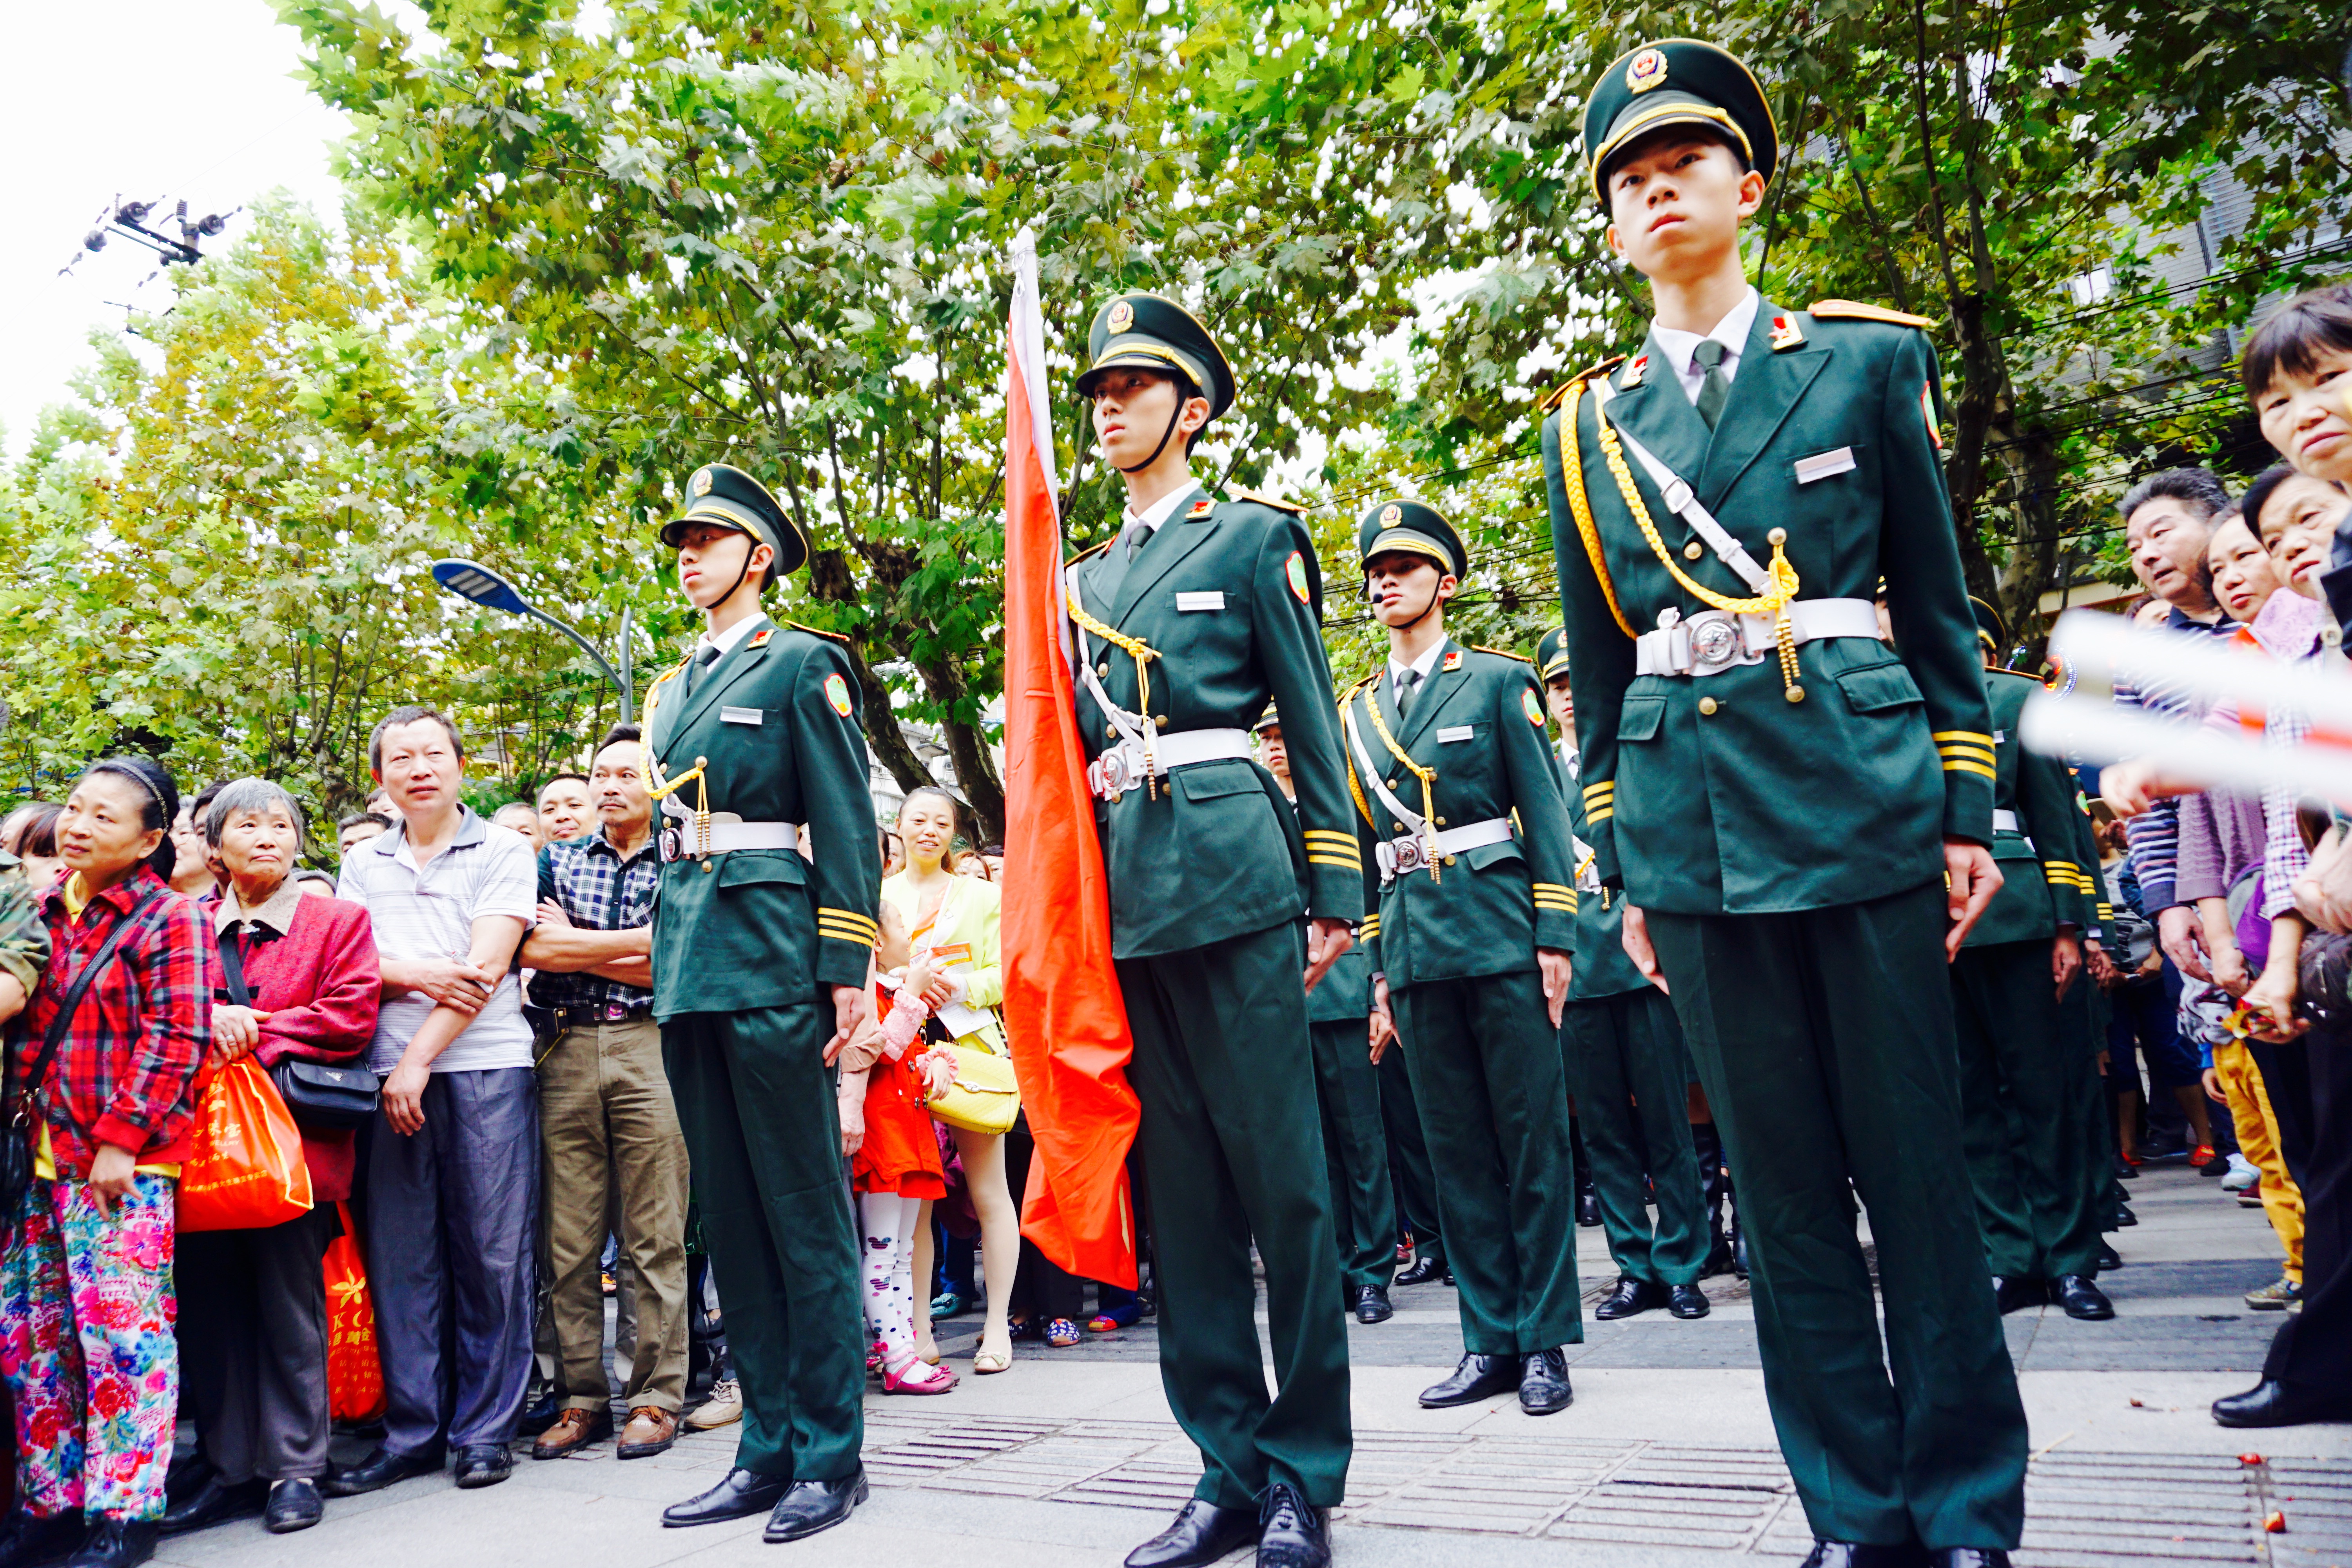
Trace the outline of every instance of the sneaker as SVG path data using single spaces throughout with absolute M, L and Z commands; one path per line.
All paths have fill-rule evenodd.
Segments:
M 2240 1206 L 2248 1208 L 2260 1209 L 2264 1205 L 2259 1184 L 2240 1192 L 2237 1195 L 2237 1201 Z
M 2234 1193 L 2245 1191 L 2256 1185 L 2260 1178 L 2259 1170 L 2248 1162 L 2241 1152 L 2233 1152 L 2227 1157 L 2228 1172 L 2220 1179 L 2223 1190 Z
M 736 1378 L 730 1377 L 715 1381 L 711 1387 L 709 1399 L 687 1418 L 686 1426 L 698 1431 L 708 1431 L 740 1421 L 743 1411 L 740 1383 Z
M 2273 1283 L 2246 1293 L 2243 1298 L 2246 1306 L 2256 1310 L 2284 1310 L 2301 1300 L 2300 1286 L 2284 1276 Z
M 2217 1161 L 2217 1152 L 2213 1145 L 2200 1142 L 2189 1152 L 2189 1163 L 2192 1168 L 2203 1173 Z

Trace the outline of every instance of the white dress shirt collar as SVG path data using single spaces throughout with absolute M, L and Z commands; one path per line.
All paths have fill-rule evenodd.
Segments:
M 1177 487 L 1139 513 L 1130 507 L 1127 508 L 1124 514 L 1128 523 L 1140 521 L 1155 531 L 1172 515 L 1177 508 L 1190 499 L 1200 488 L 1195 484 Z
M 1760 293 L 1752 286 L 1747 289 L 1743 300 L 1706 333 L 1696 333 L 1653 322 L 1652 334 L 1670 363 L 1686 395 L 1695 402 L 1705 379 L 1705 370 L 1696 364 L 1694 357 L 1700 343 L 1711 340 L 1724 344 L 1727 351 L 1720 366 L 1727 381 L 1736 378 L 1738 365 L 1760 307 Z
M 765 616 L 754 614 L 735 623 L 724 631 L 714 635 L 707 631 L 697 640 L 696 652 L 698 657 L 702 649 L 715 647 L 722 656 L 741 642 L 756 626 L 766 619 Z
M 1391 696 L 1395 696 L 1398 685 L 1408 669 L 1418 673 L 1423 684 L 1426 683 L 1437 660 L 1446 647 L 1445 639 L 1441 638 L 1409 666 L 1398 661 L 1392 655 L 1389 666 L 1391 681 Z

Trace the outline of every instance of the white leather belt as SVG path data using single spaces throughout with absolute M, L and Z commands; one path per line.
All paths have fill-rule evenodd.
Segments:
M 740 850 L 798 849 L 801 825 L 790 822 L 747 822 L 730 814 L 713 814 L 706 826 L 698 829 L 690 814 L 671 796 L 660 803 L 671 824 L 657 837 L 658 858 L 666 863 L 691 857 L 722 854 Z
M 1993 826 L 1996 831 L 2021 832 L 2019 817 L 2014 811 L 1996 807 L 1992 813 Z
M 1236 727 L 1157 733 L 1152 740 L 1152 758 L 1161 777 L 1175 768 L 1208 761 L 1247 759 L 1253 755 L 1251 733 Z M 1137 741 L 1122 741 L 1103 752 L 1087 768 L 1089 789 L 1099 798 L 1115 801 L 1126 791 L 1142 787 L 1148 771 L 1144 747 Z
M 1468 849 L 1507 841 L 1514 837 L 1508 818 L 1494 818 L 1440 832 L 1435 836 L 1435 851 L 1441 857 L 1450 857 Z M 1374 845 L 1383 884 L 1398 877 L 1426 868 L 1427 839 L 1410 834 Z
M 1711 610 L 1683 619 L 1672 609 L 1661 616 L 1662 626 L 1636 637 L 1636 674 L 1705 677 L 1733 668 L 1760 663 L 1776 647 L 1774 616 L 1764 614 L 1736 614 Z M 1796 643 L 1839 637 L 1879 637 L 1880 630 L 1874 601 L 1841 597 L 1795 601 L 1789 606 Z

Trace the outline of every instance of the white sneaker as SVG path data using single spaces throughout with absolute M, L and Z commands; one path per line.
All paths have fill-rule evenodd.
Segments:
M 2234 1193 L 2243 1191 L 2256 1184 L 2260 1178 L 2260 1171 L 2246 1160 L 2241 1152 L 2233 1152 L 2228 1155 L 2228 1173 L 2219 1180 L 2223 1190 Z
M 685 1425 L 693 1430 L 708 1431 L 740 1421 L 743 1412 L 740 1384 L 736 1378 L 725 1378 L 712 1383 L 708 1400 L 687 1418 Z

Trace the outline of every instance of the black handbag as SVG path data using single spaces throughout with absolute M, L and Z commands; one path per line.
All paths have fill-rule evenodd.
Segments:
M 24 1082 L 5 1096 L 8 1118 L 5 1134 L 0 1134 L 0 1230 L 11 1226 L 34 1178 L 36 1125 L 41 1088 L 52 1063 L 92 982 L 110 963 L 148 902 L 144 898 L 120 919 L 105 942 L 67 992 L 44 1035 L 41 1049 L 26 1072 Z M 13 1060 L 15 1039 L 6 1056 Z
M 320 1063 L 289 1057 L 281 1059 L 269 1068 L 270 1078 L 298 1126 L 316 1132 L 354 1130 L 375 1118 L 382 1083 L 376 1074 L 361 1066 Z M 244 977 L 240 951 L 234 934 L 224 931 L 217 938 L 217 948 L 232 1004 L 250 1007 L 250 994 Z

